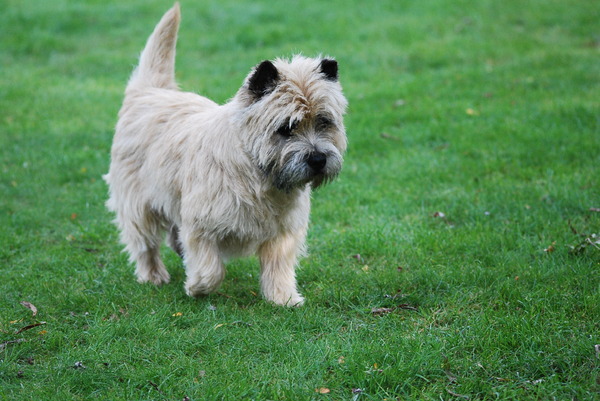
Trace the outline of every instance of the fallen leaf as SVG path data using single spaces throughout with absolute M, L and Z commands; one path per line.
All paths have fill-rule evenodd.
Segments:
M 316 392 L 320 394 L 328 394 L 330 393 L 330 389 L 322 387 L 323 388 L 319 388 L 315 389 L 315 393 Z
M 340 364 L 344 364 L 345 362 L 345 358 L 344 356 L 340 356 L 338 359 L 338 363 Z
M 181 312 L 177 312 L 172 315 L 174 317 L 178 317 L 183 315 L 183 313 Z
M 555 247 L 556 241 L 553 241 L 551 245 L 544 249 L 544 252 L 549 253 L 551 253 L 555 251 Z
M 225 325 L 224 323 L 220 323 L 222 324 L 217 324 L 214 328 L 215 330 Z
M 47 323 L 45 322 L 40 322 L 25 326 L 18 330 L 15 334 L 19 334 L 23 332 L 39 326 L 44 325 Z
M 361 270 L 364 272 L 368 272 L 369 271 L 369 267 L 368 265 L 364 265 Z
M 36 307 L 32 304 L 26 301 L 21 301 L 20 304 L 29 309 L 32 311 L 32 316 L 34 317 L 37 315 L 38 311 Z
M 442 212 L 436 211 L 433 215 L 434 218 L 440 218 L 444 219 L 446 217 L 444 213 Z
M 479 114 L 479 112 L 472 108 L 467 108 L 465 111 L 467 115 L 474 116 L 480 115 Z
M 75 220 L 77 219 L 77 215 L 76 213 L 72 213 L 70 217 L 72 219 L 70 220 Z

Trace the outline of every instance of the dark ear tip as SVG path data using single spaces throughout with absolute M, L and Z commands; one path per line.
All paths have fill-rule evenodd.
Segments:
M 338 81 L 338 64 L 336 60 L 334 59 L 323 59 L 320 64 L 321 72 L 325 75 L 326 79 L 334 81 Z
M 270 60 L 265 60 L 258 65 L 250 78 L 248 83 L 250 91 L 259 98 L 266 94 L 274 87 L 277 80 L 278 80 L 279 74 L 274 64 Z

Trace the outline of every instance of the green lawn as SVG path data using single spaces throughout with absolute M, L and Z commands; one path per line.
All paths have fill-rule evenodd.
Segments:
M 223 103 L 234 94 L 252 66 L 263 60 L 295 54 L 336 56 L 350 108 L 346 121 L 350 145 L 340 180 L 314 193 L 309 241 L 310 255 L 302 261 L 297 277 L 307 305 L 296 309 L 277 308 L 260 299 L 257 259 L 233 261 L 220 292 L 202 299 L 189 299 L 183 292 L 184 271 L 178 257 L 164 249 L 172 283 L 160 288 L 137 283 L 104 204 L 108 191 L 100 176 L 107 171 L 112 135 L 125 84 L 149 33 L 171 3 L 162 1 L 0 0 L 0 389 L 0 399 L 15 400 L 449 400 L 583 400 L 600 399 L 600 315 L 600 242 L 600 144 L 600 3 L 588 0 L 422 1 L 182 1 L 183 18 L 178 49 L 177 74 L 181 86 Z M 37 307 L 37 315 L 21 304 L 23 300 Z

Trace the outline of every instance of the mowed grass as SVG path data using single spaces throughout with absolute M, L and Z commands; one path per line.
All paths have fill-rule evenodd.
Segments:
M 81 400 L 222 400 L 597 399 L 600 393 L 600 277 L 600 211 L 600 57 L 599 4 L 588 0 L 484 1 L 316 1 L 294 2 L 182 1 L 183 18 L 178 48 L 177 75 L 182 87 L 223 102 L 233 95 L 252 66 L 265 59 L 295 54 L 336 56 L 350 108 L 346 121 L 350 145 L 340 180 L 314 193 L 308 256 L 301 263 L 297 279 L 307 302 L 303 308 L 287 309 L 270 305 L 260 298 L 256 258 L 229 263 L 227 278 L 218 293 L 198 300 L 184 296 L 182 262 L 165 247 L 164 254 L 173 282 L 160 288 L 137 284 L 104 204 L 108 191 L 100 176 L 107 171 L 114 125 L 127 79 L 151 29 L 171 3 L 159 1 L 6 1 L 0 1 L 0 169 L 0 399 Z M 37 315 L 21 304 L 23 300 L 37 307 Z

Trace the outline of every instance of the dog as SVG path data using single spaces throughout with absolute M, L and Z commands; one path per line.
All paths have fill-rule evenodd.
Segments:
M 347 141 L 343 119 L 347 106 L 338 77 L 338 63 L 332 58 L 295 56 L 290 60 L 263 61 L 253 68 L 234 97 L 222 106 L 197 94 L 180 91 L 175 80 L 175 50 L 180 19 L 180 4 L 176 3 L 162 18 L 149 38 L 127 85 L 114 136 L 109 171 L 104 177 L 109 187 L 108 209 L 115 213 L 121 241 L 135 266 L 135 273 L 139 282 L 166 283 L 171 279 L 158 252 L 166 234 L 167 244 L 182 257 L 186 271 L 185 291 L 195 297 L 214 292 L 225 277 L 224 263 L 231 258 L 257 254 L 261 265 L 260 288 L 265 299 L 278 305 L 299 306 L 305 301 L 298 291 L 295 274 L 298 258 L 304 254 L 309 217 L 311 191 L 332 180 L 340 173 Z

